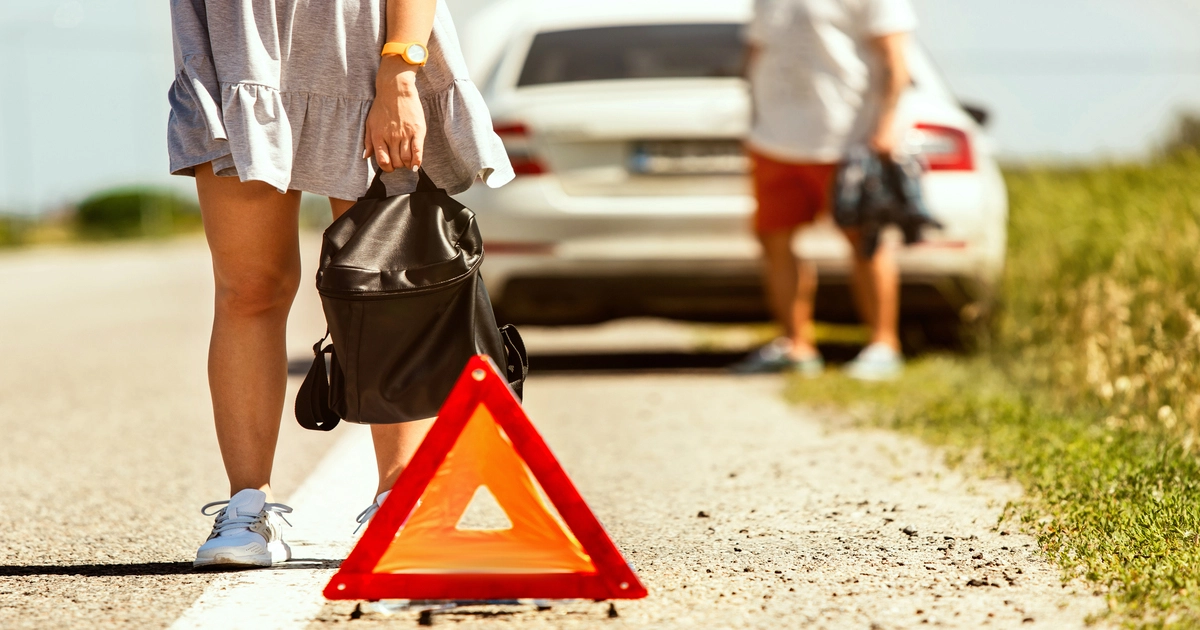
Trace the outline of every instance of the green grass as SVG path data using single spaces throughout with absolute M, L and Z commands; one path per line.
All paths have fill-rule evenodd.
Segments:
M 1136 428 L 1162 428 L 1175 433 L 1188 449 L 1200 446 L 1200 282 L 1200 152 L 1183 151 L 1153 164 L 1067 171 L 1043 170 L 1017 171 L 1008 175 L 1012 212 L 1005 298 L 1007 307 L 999 322 L 998 359 L 1021 382 L 1056 394 L 1065 403 L 1106 408 L 1112 421 Z
M 1135 627 L 1200 627 L 1200 153 L 1184 150 L 1147 165 L 1118 165 L 1087 169 L 1026 169 L 1006 173 L 1011 199 L 1010 250 L 1003 305 L 988 353 L 973 357 L 935 356 L 916 360 L 898 383 L 867 386 L 836 376 L 793 383 L 789 396 L 802 404 L 833 404 L 849 409 L 859 421 L 893 427 L 945 447 L 953 459 L 975 461 L 988 472 L 1011 477 L 1026 487 L 1026 497 L 1007 512 L 1037 536 L 1046 554 L 1062 566 L 1065 578 L 1082 577 L 1106 594 L 1113 620 Z
M 169 236 L 174 234 L 198 231 L 202 227 L 199 208 L 194 202 L 187 200 L 171 191 L 142 187 L 133 187 L 103 191 L 84 200 L 75 208 L 74 219 L 76 236 L 86 240 L 102 240 Z
M 25 217 L 13 215 L 0 214 L 0 248 L 23 245 L 28 239 L 29 232 L 33 224 L 32 220 Z

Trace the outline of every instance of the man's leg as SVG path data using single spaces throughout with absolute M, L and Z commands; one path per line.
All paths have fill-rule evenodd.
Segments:
M 793 250 L 793 239 L 798 230 L 810 225 L 824 205 L 828 183 L 826 175 L 832 174 L 831 166 L 783 162 L 751 151 L 753 188 L 757 204 L 753 228 L 762 247 L 764 283 L 770 308 L 789 341 L 788 353 L 791 359 L 799 361 L 819 359 L 814 337 L 813 308 L 817 279 L 816 265 L 798 259 Z M 752 356 L 772 362 L 768 357 L 780 353 L 782 344 L 771 344 Z
M 797 359 L 809 358 L 817 354 L 815 343 L 813 320 L 813 303 L 816 289 L 817 277 L 815 265 L 798 259 L 791 248 L 795 229 L 784 229 L 757 234 L 763 249 L 764 278 L 769 304 L 775 317 L 792 343 L 791 356 Z
M 853 292 L 862 320 L 871 328 L 871 343 L 886 345 L 897 351 L 901 350 L 898 331 L 899 309 L 899 273 L 893 247 L 882 243 L 871 258 L 862 258 L 859 235 L 855 229 L 842 230 L 853 248 Z

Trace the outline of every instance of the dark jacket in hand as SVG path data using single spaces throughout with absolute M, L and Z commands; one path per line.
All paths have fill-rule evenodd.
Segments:
M 858 229 L 861 235 L 861 252 L 866 259 L 872 257 L 878 248 L 881 230 L 889 225 L 896 225 L 902 230 L 906 244 L 910 245 L 923 240 L 922 230 L 926 227 L 942 228 L 941 224 L 930 216 L 923 200 L 920 187 L 921 166 L 915 159 L 908 157 L 897 159 L 881 156 L 863 147 L 855 147 L 839 166 L 835 180 L 834 197 L 834 219 L 839 226 Z

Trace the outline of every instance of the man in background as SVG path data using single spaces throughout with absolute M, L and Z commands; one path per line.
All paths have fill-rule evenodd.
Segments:
M 820 374 L 824 366 L 814 340 L 813 305 L 817 281 L 815 265 L 797 257 L 791 246 L 798 231 L 807 227 L 830 207 L 830 192 L 837 166 L 853 145 L 866 145 L 883 155 L 891 154 L 898 145 L 896 115 L 898 101 L 910 82 L 905 56 L 908 34 L 918 25 L 910 0 L 755 0 L 753 18 L 747 29 L 749 76 L 755 116 L 747 144 L 752 163 L 754 190 L 758 205 L 753 224 L 763 251 L 767 295 L 774 315 L 786 334 L 753 353 L 736 368 L 745 372 L 794 370 L 811 377 Z M 866 380 L 886 380 L 898 376 L 903 366 L 898 333 L 899 274 L 892 249 L 882 245 L 870 259 L 860 255 L 858 233 L 842 230 L 854 249 L 853 288 L 858 309 L 871 331 L 871 342 L 846 369 L 851 376 Z

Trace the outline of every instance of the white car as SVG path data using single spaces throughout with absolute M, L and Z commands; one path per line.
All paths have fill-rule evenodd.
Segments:
M 468 56 L 518 176 L 503 188 L 474 187 L 460 199 L 476 212 L 487 244 L 483 272 L 499 316 L 508 322 L 552 325 L 596 322 L 627 316 L 654 316 L 701 321 L 761 320 L 768 317 L 760 281 L 759 249 L 749 229 L 753 205 L 741 142 L 748 129 L 751 108 L 746 84 L 740 77 L 744 47 L 741 31 L 752 10 L 748 0 L 608 0 L 598 3 L 531 0 L 510 0 L 484 10 L 463 29 Z M 903 284 L 901 309 L 905 327 L 939 343 L 956 341 L 961 322 L 986 318 L 1005 261 L 1007 194 L 988 139 L 976 119 L 953 96 L 922 49 L 914 43 L 909 56 L 914 85 L 901 100 L 899 120 L 910 146 L 928 161 L 922 187 L 931 213 L 946 226 L 922 244 L 898 252 Z M 799 252 L 819 265 L 818 317 L 826 321 L 855 321 L 848 285 L 850 249 L 828 220 L 803 233 L 796 244 Z

